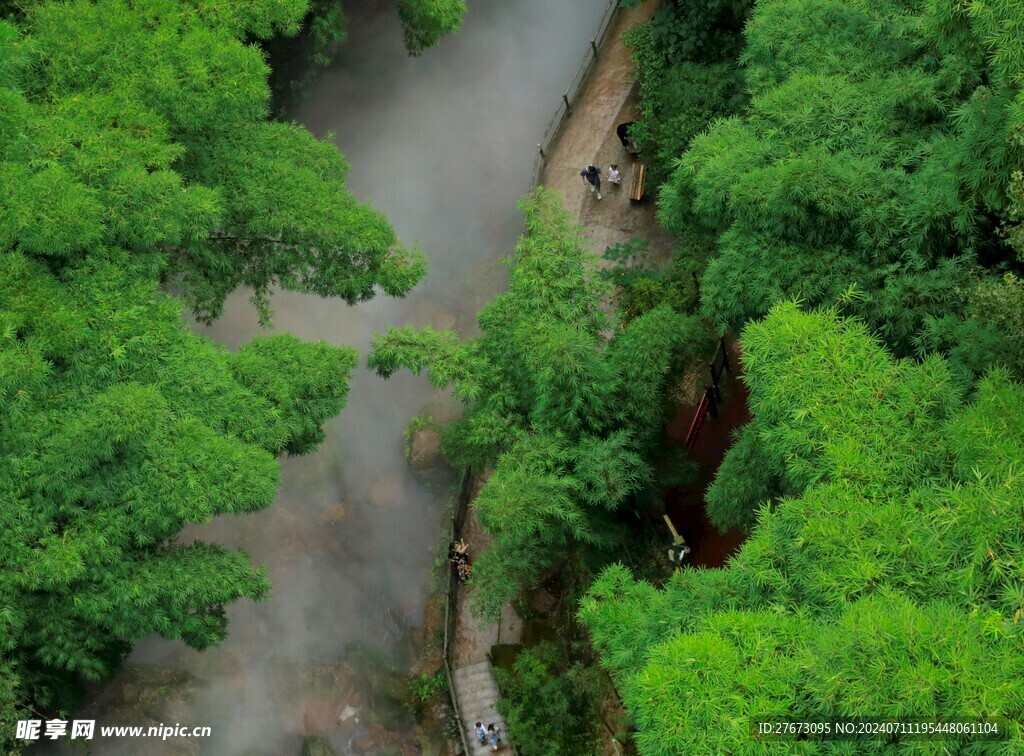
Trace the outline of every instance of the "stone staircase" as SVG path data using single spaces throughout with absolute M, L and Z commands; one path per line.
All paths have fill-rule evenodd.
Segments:
M 501 728 L 501 751 L 507 753 L 512 750 L 508 744 L 505 724 L 496 711 L 496 705 L 499 695 L 491 673 L 490 661 L 483 661 L 454 669 L 453 674 L 453 682 L 458 703 L 463 719 L 463 726 L 468 738 L 472 756 L 484 756 L 493 752 L 488 742 L 481 746 L 474 732 L 474 726 L 477 721 L 482 722 L 485 728 L 490 722 Z

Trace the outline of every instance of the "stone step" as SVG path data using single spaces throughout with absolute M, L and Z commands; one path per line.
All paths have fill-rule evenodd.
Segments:
M 484 683 L 477 683 L 469 685 L 456 685 L 457 689 L 465 698 L 468 703 L 472 703 L 475 697 L 484 698 L 492 698 L 497 696 L 497 690 L 493 685 Z
M 473 678 L 465 681 L 455 683 L 456 686 L 463 690 L 476 689 L 497 689 L 492 680 L 488 678 Z
M 496 706 L 499 696 L 491 671 L 490 662 L 483 661 L 454 670 L 452 674 L 454 690 L 464 720 L 463 724 L 474 756 L 480 756 L 493 752 L 489 744 L 479 744 L 474 733 L 474 725 L 478 720 L 486 726 L 492 722 L 502 730 L 502 751 L 508 747 L 505 722 L 497 712 Z

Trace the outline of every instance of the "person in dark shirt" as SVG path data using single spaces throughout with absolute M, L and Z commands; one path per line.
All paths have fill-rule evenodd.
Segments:
M 616 129 L 616 133 L 619 140 L 623 147 L 630 153 L 635 153 L 635 149 L 629 136 L 629 129 L 636 121 L 619 124 Z
M 601 173 L 600 169 L 593 165 L 589 165 L 579 172 L 585 184 L 590 183 L 592 193 L 596 192 L 597 199 L 601 201 L 602 197 L 600 190 L 601 180 Z
M 499 749 L 501 741 L 501 730 L 493 722 L 487 726 L 487 738 L 493 750 L 497 751 Z

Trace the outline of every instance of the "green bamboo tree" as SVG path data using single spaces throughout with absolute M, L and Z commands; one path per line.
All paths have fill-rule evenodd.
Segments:
M 531 581 L 576 544 L 611 544 L 611 514 L 651 481 L 650 461 L 665 419 L 664 392 L 673 369 L 703 348 L 709 336 L 698 319 L 679 315 L 663 304 L 618 328 L 601 307 L 605 288 L 581 242 L 579 229 L 571 224 L 556 193 L 541 187 L 523 201 L 527 230 L 510 262 L 509 289 L 479 312 L 481 336 L 467 341 L 450 332 L 393 328 L 375 339 L 369 365 L 386 378 L 402 367 L 417 373 L 425 369 L 435 387 L 449 387 L 466 406 L 466 415 L 445 433 L 445 451 L 454 463 L 492 474 L 474 502 L 482 525 L 494 540 L 474 566 L 480 609 L 496 613 L 521 584 Z
M 270 588 L 264 570 L 253 568 L 247 555 L 212 544 L 179 541 L 181 528 L 222 515 L 256 511 L 272 504 L 278 480 L 277 454 L 310 452 L 322 438 L 322 425 L 343 407 L 356 355 L 351 349 L 302 342 L 288 335 L 258 338 L 231 354 L 185 328 L 180 305 L 160 285 L 174 284 L 203 320 L 217 315 L 227 294 L 242 284 L 251 288 L 264 314 L 268 290 L 278 287 L 361 301 L 380 291 L 403 295 L 423 273 L 421 257 L 402 248 L 383 216 L 355 201 L 343 186 L 347 163 L 334 147 L 295 126 L 267 123 L 267 68 L 260 51 L 243 40 L 295 31 L 306 7 L 302 0 L 193 3 L 170 0 L 22 3 L 0 27 L 0 454 L 0 746 L 7 753 L 19 715 L 68 709 L 84 681 L 101 681 L 111 674 L 136 640 L 153 632 L 204 649 L 227 635 L 225 606 L 241 598 L 261 599 Z
M 203 649 L 226 637 L 225 605 L 241 598 L 262 599 L 270 588 L 264 569 L 252 569 L 247 554 L 200 542 L 180 543 L 180 529 L 222 515 L 262 510 L 274 501 L 278 478 L 277 453 L 309 451 L 320 439 L 322 423 L 342 409 L 357 356 L 353 350 L 301 342 L 288 335 L 259 338 L 232 354 L 181 327 L 181 307 L 153 284 L 107 262 L 91 259 L 72 275 L 57 277 L 40 262 L 16 252 L 0 253 L 0 455 L 5 461 L 0 467 L 0 641 L 7 690 L 0 689 L 2 739 L 12 737 L 16 703 L 38 711 L 73 703 L 80 680 L 105 680 L 138 638 L 154 633 Z
M 750 443 L 769 468 L 778 468 L 790 494 L 760 511 L 750 539 L 724 570 L 683 570 L 662 589 L 637 581 L 621 566 L 610 567 L 594 585 L 579 612 L 639 727 L 637 741 L 642 753 L 721 752 L 739 753 L 850 752 L 851 742 L 784 742 L 761 740 L 750 732 L 753 718 L 823 720 L 832 717 L 1009 717 L 1010 739 L 986 752 L 1013 753 L 1024 747 L 1024 733 L 1018 723 L 1024 708 L 1024 570 L 1024 481 L 1018 463 L 1024 456 L 1024 388 L 999 368 L 980 381 L 974 401 L 967 405 L 947 362 L 893 360 L 861 324 L 840 319 L 834 312 L 803 313 L 792 303 L 776 306 L 763 322 L 747 327 L 743 339 L 753 421 L 742 434 L 749 439 L 728 454 L 748 457 Z M 864 751 L 970 749 L 963 739 L 942 742 L 897 738 L 863 744 Z M 714 485 L 720 499 L 729 495 L 732 479 L 720 474 Z M 748 484 L 741 475 L 739 497 Z
M 690 143 L 662 190 L 659 217 L 667 229 L 687 234 L 696 222 L 718 233 L 718 249 L 701 283 L 701 310 L 707 317 L 738 330 L 750 319 L 763 316 L 775 301 L 797 296 L 810 305 L 838 304 L 876 329 L 896 354 L 920 356 L 939 349 L 952 356 L 964 381 L 974 381 L 995 363 L 1021 371 L 1024 355 L 995 321 L 971 317 L 977 281 L 995 282 L 1012 259 L 1013 234 L 1004 235 L 1002 222 L 1019 217 L 1013 188 L 1024 159 L 1020 135 L 1024 129 L 1023 56 L 1019 42 L 1024 13 L 1014 0 L 977 3 L 839 2 L 835 0 L 761 0 L 746 27 L 743 77 L 752 100 L 744 113 L 720 120 Z
M 72 267 L 89 255 L 119 255 L 148 275 L 176 281 L 201 320 L 216 318 L 228 293 L 241 286 L 251 288 L 264 316 L 268 293 L 275 287 L 342 298 L 351 304 L 371 298 L 378 288 L 389 295 L 403 296 L 424 274 L 422 256 L 405 250 L 382 214 L 356 202 L 343 183 L 349 166 L 332 143 L 317 140 L 299 126 L 265 122 L 269 106 L 268 71 L 258 48 L 243 44 L 244 35 L 295 29 L 305 3 L 212 3 L 193 8 L 180 0 L 150 0 L 134 6 L 118 0 L 31 5 L 17 28 L 0 21 L 5 110 L 0 145 L 0 185 L 7 201 L 0 215 L 0 241 L 30 254 L 55 258 Z

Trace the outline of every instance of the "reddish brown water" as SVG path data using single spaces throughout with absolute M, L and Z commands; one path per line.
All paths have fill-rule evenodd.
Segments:
M 737 375 L 725 375 L 722 385 L 723 400 L 717 419 L 708 414 L 700 428 L 690 456 L 700 465 L 696 478 L 686 485 L 669 488 L 664 493 L 666 510 L 678 530 L 692 550 L 688 563 L 694 566 L 721 567 L 739 548 L 746 536 L 741 532 L 736 530 L 721 532 L 708 521 L 704 504 L 704 493 L 713 480 L 732 441 L 732 433 L 749 419 L 746 385 L 736 376 L 742 373 L 742 365 L 733 344 L 730 357 Z M 680 444 L 684 444 L 696 411 L 696 405 L 678 405 L 669 429 L 669 435 Z

